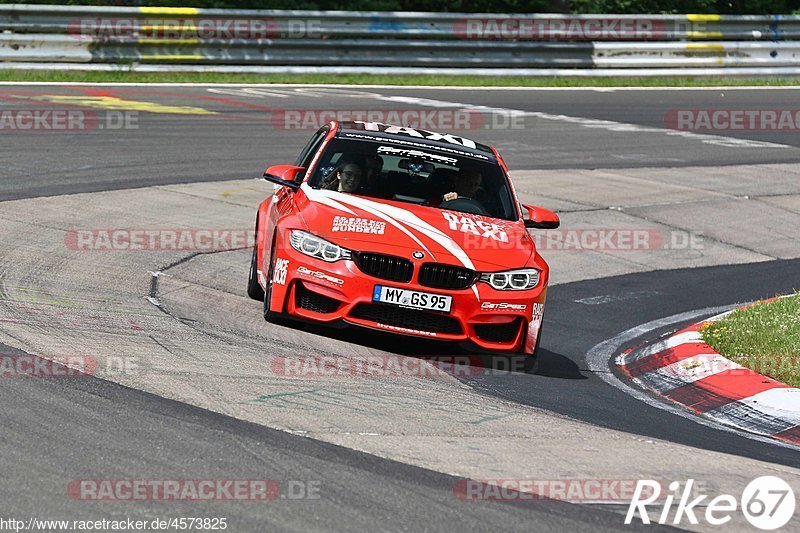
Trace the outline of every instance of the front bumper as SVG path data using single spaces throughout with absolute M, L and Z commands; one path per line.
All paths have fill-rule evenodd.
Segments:
M 468 341 L 482 349 L 493 351 L 533 353 L 539 332 L 546 294 L 547 272 L 543 272 L 538 286 L 528 291 L 499 291 L 484 283 L 477 282 L 470 288 L 458 290 L 444 290 L 421 285 L 417 280 L 418 264 L 410 283 L 395 282 L 371 276 L 361 271 L 352 260 L 345 260 L 329 263 L 306 256 L 292 249 L 282 248 L 278 253 L 278 260 L 282 268 L 278 278 L 284 282 L 273 284 L 272 309 L 295 317 L 321 322 L 343 321 L 361 327 L 424 338 L 460 342 Z M 413 309 L 371 301 L 375 285 L 381 285 L 452 296 L 452 305 L 449 313 Z

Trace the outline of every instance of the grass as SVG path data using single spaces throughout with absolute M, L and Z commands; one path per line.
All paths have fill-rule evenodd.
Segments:
M 788 297 L 764 303 L 760 302 L 753 306 L 735 311 L 723 319 L 706 327 L 702 332 L 703 340 L 716 351 L 731 360 L 741 365 L 793 386 L 800 387 L 800 293 L 796 293 Z
M 629 86 L 664 87 L 749 86 L 775 86 L 800 85 L 800 78 L 737 78 L 715 77 L 674 77 L 652 78 L 624 77 L 590 77 L 586 78 L 568 77 L 505 77 L 418 75 L 320 74 L 244 74 L 222 73 L 154 73 L 119 71 L 115 72 L 74 71 L 0 70 L 0 81 L 28 82 L 99 82 L 156 83 L 228 83 L 261 84 L 279 83 L 286 84 L 331 84 L 386 85 L 482 86 L 491 87 L 513 86 L 518 87 L 625 87 Z

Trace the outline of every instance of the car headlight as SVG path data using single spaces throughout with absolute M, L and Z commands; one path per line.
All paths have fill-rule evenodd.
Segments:
M 350 259 L 352 255 L 350 251 L 337 245 L 308 232 L 300 230 L 291 230 L 290 235 L 290 244 L 296 250 L 306 255 L 328 262 L 334 262 L 343 259 Z
M 501 290 L 528 290 L 537 286 L 539 281 L 539 270 L 531 268 L 494 273 L 484 273 L 480 275 L 479 281 L 490 284 L 494 289 Z

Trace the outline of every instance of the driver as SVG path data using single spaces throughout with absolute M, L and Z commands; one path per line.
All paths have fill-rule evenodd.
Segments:
M 374 154 L 365 156 L 365 180 L 366 184 L 375 184 L 381 175 L 384 163 L 383 158 Z
M 455 191 L 449 192 L 443 195 L 443 200 L 439 205 L 440 208 L 470 213 L 480 215 L 489 216 L 489 214 L 481 202 L 476 199 L 482 183 L 482 175 L 477 170 L 467 169 L 461 171 L 455 179 L 454 187 Z
M 392 194 L 388 184 L 382 173 L 384 162 L 383 158 L 374 154 L 370 154 L 365 156 L 364 162 L 365 170 L 361 185 L 361 192 L 371 196 L 391 198 Z
M 475 199 L 476 195 L 482 184 L 482 176 L 477 170 L 463 170 L 457 177 L 454 185 L 455 191 L 447 193 L 443 195 L 443 201 L 448 201 L 455 200 L 459 198 Z

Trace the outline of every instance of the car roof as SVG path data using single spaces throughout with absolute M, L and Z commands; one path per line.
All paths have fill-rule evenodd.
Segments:
M 487 161 L 495 162 L 496 159 L 491 147 L 454 134 L 434 132 L 427 130 L 374 122 L 358 121 L 338 122 L 337 137 L 344 138 L 370 140 L 382 140 L 407 145 L 411 142 L 418 145 L 423 145 L 432 149 L 452 153 L 456 151 Z

